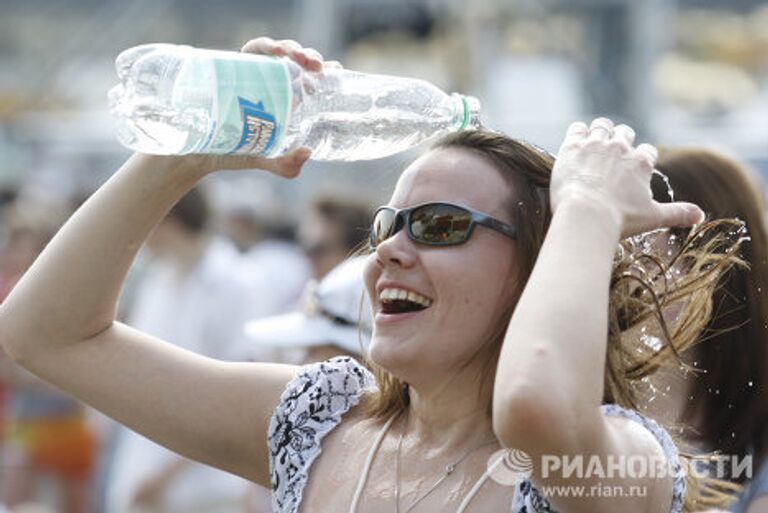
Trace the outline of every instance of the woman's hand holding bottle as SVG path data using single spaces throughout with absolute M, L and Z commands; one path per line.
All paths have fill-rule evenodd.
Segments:
M 258 168 L 286 178 L 295 178 L 301 171 L 302 167 L 310 156 L 310 148 L 301 147 L 275 158 L 269 158 L 244 154 L 231 155 L 223 154 L 192 154 L 184 156 L 162 157 L 149 157 L 161 159 L 175 159 L 189 166 L 202 175 L 219 170 L 230 169 L 251 169 Z M 319 72 L 325 69 L 341 69 L 341 64 L 336 61 L 330 61 L 326 62 L 318 51 L 311 48 L 305 48 L 295 41 L 291 40 L 281 40 L 277 41 L 266 37 L 261 37 L 249 41 L 242 47 L 241 52 L 270 55 L 280 57 L 288 57 L 309 72 Z

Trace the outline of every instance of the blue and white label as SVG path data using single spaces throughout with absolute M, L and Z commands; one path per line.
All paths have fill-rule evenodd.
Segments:
M 242 97 L 238 97 L 238 101 L 243 122 L 243 129 L 241 138 L 238 144 L 232 151 L 237 153 L 260 154 L 267 153 L 273 146 L 278 133 L 278 126 L 275 116 L 265 110 L 263 101 L 254 103 Z

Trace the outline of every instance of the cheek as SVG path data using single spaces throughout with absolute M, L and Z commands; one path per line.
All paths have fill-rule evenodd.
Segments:
M 513 297 L 517 277 L 512 260 L 501 260 L 497 258 L 473 259 L 473 265 L 465 267 L 464 272 L 459 273 L 452 279 L 447 281 L 445 288 L 440 295 L 447 299 L 445 318 L 454 320 L 449 322 L 456 331 L 466 337 L 485 338 L 497 328 L 501 316 L 505 315 Z
M 363 278 L 366 291 L 372 303 L 375 295 L 375 285 L 381 273 L 380 267 L 376 264 L 376 255 L 372 253 L 366 257 L 366 260 L 363 267 Z

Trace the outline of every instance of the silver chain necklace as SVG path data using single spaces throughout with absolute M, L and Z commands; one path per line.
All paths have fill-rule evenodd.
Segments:
M 456 461 L 445 466 L 443 475 L 422 495 L 415 500 L 404 512 L 409 513 L 424 499 L 428 496 L 455 471 L 456 467 L 466 459 L 472 453 L 481 448 L 498 442 L 495 438 L 472 448 L 466 452 Z M 396 513 L 400 513 L 400 471 L 401 449 L 408 417 L 407 412 L 401 428 L 398 440 L 396 456 L 395 495 Z

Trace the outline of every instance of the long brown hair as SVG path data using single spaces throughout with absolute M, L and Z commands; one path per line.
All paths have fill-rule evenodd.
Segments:
M 694 429 L 693 440 L 703 447 L 742 457 L 751 453 L 756 469 L 765 458 L 768 429 L 768 408 L 764 388 L 768 382 L 768 242 L 764 217 L 765 204 L 762 194 L 743 167 L 728 157 L 704 148 L 661 149 L 657 168 L 668 177 L 676 199 L 695 202 L 712 218 L 735 217 L 745 221 L 750 239 L 744 241 L 740 255 L 749 267 L 737 267 L 728 271 L 713 298 L 713 316 L 698 338 L 701 342 L 683 355 L 686 364 L 695 361 L 700 372 L 692 374 L 692 391 L 683 413 L 683 422 Z M 653 194 L 663 199 L 667 194 L 659 187 Z M 685 237 L 685 231 L 679 231 L 678 236 Z
M 611 284 L 609 329 L 605 375 L 605 402 L 638 409 L 638 382 L 657 370 L 664 360 L 677 356 L 694 342 L 708 320 L 711 310 L 711 296 L 721 275 L 731 266 L 740 262 L 736 254 L 739 242 L 728 235 L 740 226 L 735 220 L 705 224 L 693 233 L 673 261 L 688 271 L 680 276 L 671 276 L 663 260 L 650 254 L 647 245 L 634 240 L 623 241 L 615 259 Z M 549 186 L 554 157 L 534 146 L 488 130 L 475 130 L 456 133 L 443 138 L 432 147 L 436 150 L 450 148 L 463 149 L 488 160 L 511 185 L 513 193 L 508 202 L 512 221 L 518 230 L 516 263 L 519 268 L 515 299 L 507 310 L 511 314 L 533 268 L 550 223 Z M 382 420 L 406 409 L 409 403 L 408 386 L 374 363 L 367 361 L 377 381 L 378 388 L 368 403 L 368 414 Z M 684 507 L 689 512 L 708 507 L 724 507 L 732 498 L 733 488 L 727 483 L 712 479 L 696 479 L 689 472 Z M 483 346 L 476 356 L 487 361 L 479 389 L 490 417 L 493 385 L 499 355 L 510 316 L 497 327 L 496 335 Z M 643 324 L 655 324 L 661 333 L 662 347 L 649 348 L 636 333 Z M 665 308 L 682 303 L 675 327 L 668 327 L 663 314 Z

